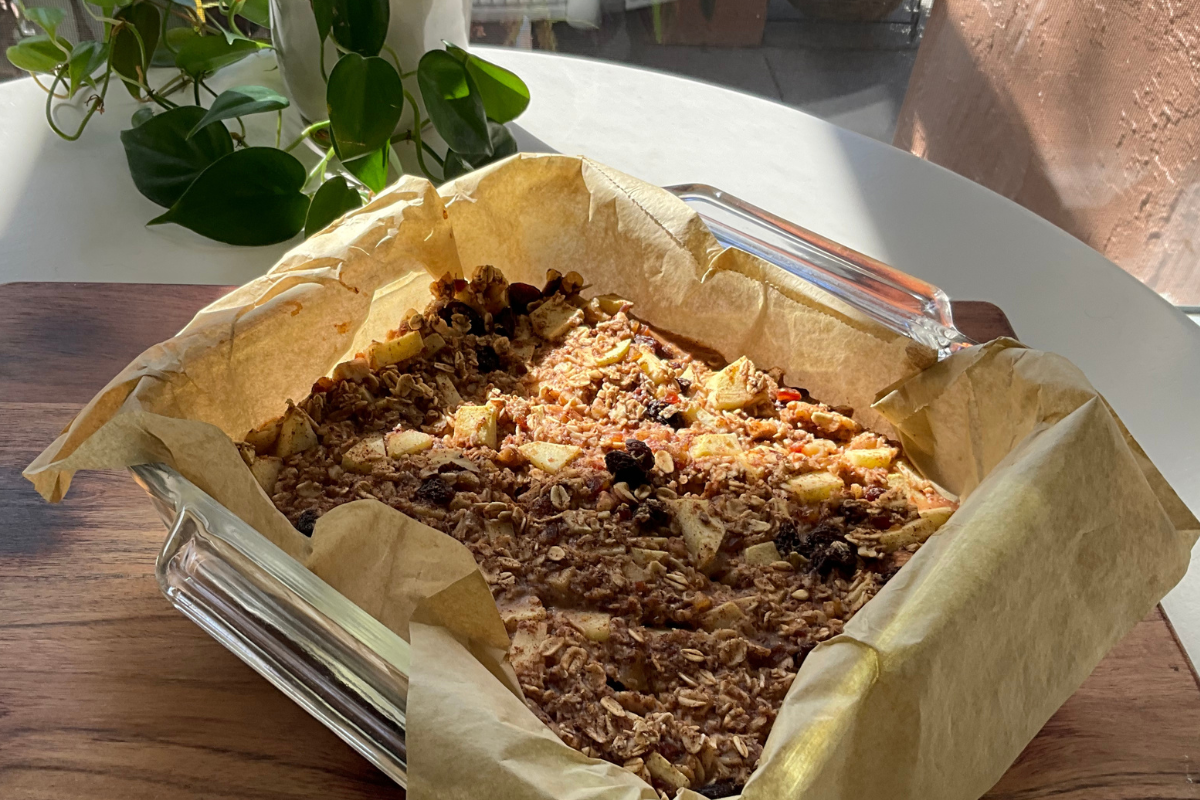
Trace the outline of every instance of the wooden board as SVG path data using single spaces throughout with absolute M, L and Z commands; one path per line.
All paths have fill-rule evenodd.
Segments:
M 387 778 L 170 606 L 155 583 L 152 564 L 166 533 L 141 490 L 122 472 L 80 474 L 64 504 L 45 505 L 19 473 L 81 406 L 140 350 L 175 333 L 201 307 L 227 290 L 217 287 L 16 284 L 0 287 L 0 495 L 4 524 L 0 532 L 0 798 L 135 800 L 142 798 L 403 798 Z M 1200 796 L 1191 776 L 1200 773 L 1200 690 L 1161 613 L 1155 609 L 1104 661 L 1047 725 L 989 796 L 997 798 L 1192 798 Z M 960 328 L 978 340 L 1011 331 L 1002 313 L 989 304 L 955 303 Z

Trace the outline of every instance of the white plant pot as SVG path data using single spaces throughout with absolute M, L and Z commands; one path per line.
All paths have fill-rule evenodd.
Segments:
M 291 100 L 307 123 L 327 118 L 325 84 L 320 72 L 318 32 L 309 0 L 270 0 L 271 34 L 281 74 Z M 421 56 L 428 50 L 442 47 L 443 40 L 465 48 L 468 44 L 471 7 L 471 0 L 391 0 L 389 24 L 386 43 L 398 55 L 403 72 L 414 71 Z M 325 42 L 325 66 L 327 73 L 337 61 L 337 51 L 330 40 Z M 411 127 L 413 109 L 407 103 L 397 131 Z M 405 87 L 419 99 L 415 77 L 405 80 Z M 391 57 L 386 49 L 380 55 L 389 61 Z

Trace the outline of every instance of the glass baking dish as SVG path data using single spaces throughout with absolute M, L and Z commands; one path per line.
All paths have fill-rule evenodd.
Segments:
M 135 480 L 146 490 L 170 532 L 155 564 L 159 585 L 172 604 L 398 783 L 406 787 L 405 713 L 410 650 L 405 642 L 171 468 L 159 463 L 132 467 Z M 709 186 L 693 184 L 668 188 L 697 211 L 723 245 L 744 249 L 826 290 L 890 328 L 938 350 L 940 358 L 973 343 L 954 327 L 948 297 L 939 289 Z

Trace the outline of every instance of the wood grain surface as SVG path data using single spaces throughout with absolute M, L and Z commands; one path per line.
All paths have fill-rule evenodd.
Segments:
M 166 533 L 142 492 L 124 472 L 80 474 L 64 504 L 45 505 L 19 473 L 95 392 L 140 350 L 177 332 L 198 309 L 227 290 L 217 287 L 14 284 L 0 287 L 0 497 L 4 523 L 0 530 L 0 798 L 139 800 L 143 798 L 402 798 L 403 791 L 170 606 L 154 582 L 153 561 Z M 1162 615 L 1156 609 L 1115 648 L 1026 750 L 988 797 L 1020 799 L 1200 798 L 1193 776 L 1200 776 L 1200 690 Z M 1002 313 L 989 304 L 955 303 L 959 326 L 976 340 L 1011 332 Z

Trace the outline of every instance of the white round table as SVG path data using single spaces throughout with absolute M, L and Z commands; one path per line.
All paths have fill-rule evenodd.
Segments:
M 587 59 L 483 47 L 484 56 L 521 74 L 530 86 L 533 102 L 514 128 L 523 150 L 583 154 L 656 184 L 708 183 L 941 287 L 953 298 L 989 300 L 1005 310 L 1024 343 L 1065 355 L 1086 372 L 1192 510 L 1200 512 L 1200 327 L 1086 245 L 1016 204 L 931 163 L 777 103 L 679 77 Z M 144 227 L 159 209 L 134 190 L 117 133 L 128 126 L 134 103 L 119 86 L 110 91 L 108 108 L 77 143 L 62 142 L 46 127 L 43 91 L 28 79 L 0 85 L 0 150 L 6 157 L 0 186 L 0 281 L 30 280 L 240 284 L 268 268 L 290 245 L 238 249 L 214 243 L 176 226 Z M 1197 566 L 1163 604 L 1195 663 L 1200 663 L 1200 570 Z M 280 87 L 270 55 L 252 58 L 217 77 L 220 87 L 259 81 Z M 264 114 L 251 129 L 252 138 L 273 137 L 274 118 Z M 294 136 L 299 123 L 291 116 L 284 134 Z

